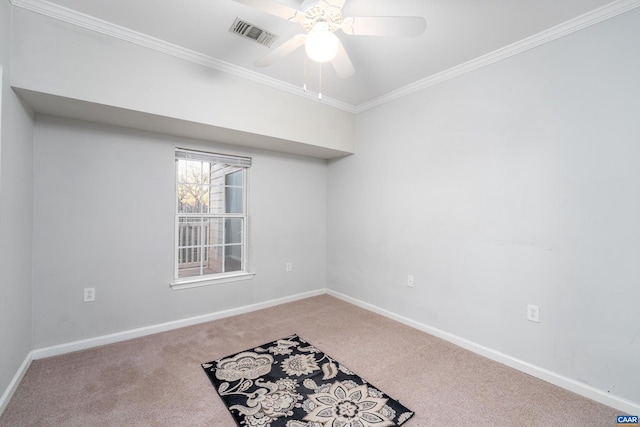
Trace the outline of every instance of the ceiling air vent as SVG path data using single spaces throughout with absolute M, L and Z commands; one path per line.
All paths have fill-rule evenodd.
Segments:
M 279 36 L 256 26 L 240 18 L 236 18 L 229 30 L 231 32 L 252 40 L 257 42 L 265 46 L 270 47 Z

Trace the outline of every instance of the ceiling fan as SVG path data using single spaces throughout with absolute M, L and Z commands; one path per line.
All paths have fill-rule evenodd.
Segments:
M 353 75 L 355 70 L 348 55 L 339 39 L 334 33 L 339 30 L 348 35 L 390 36 L 414 37 L 423 33 L 426 27 L 426 21 L 423 17 L 413 16 L 344 17 L 342 13 L 343 7 L 347 0 L 306 0 L 298 10 L 274 0 L 234 0 L 238 2 L 292 22 L 300 23 L 305 32 L 295 36 L 254 62 L 257 67 L 264 67 L 289 54 L 304 45 L 308 57 L 317 62 L 330 62 L 339 77 L 344 79 Z

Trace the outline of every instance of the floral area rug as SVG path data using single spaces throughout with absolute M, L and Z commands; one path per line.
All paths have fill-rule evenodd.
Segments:
M 402 425 L 414 415 L 411 411 L 376 388 L 315 347 L 296 335 L 288 337 L 202 365 L 207 375 L 239 426 L 244 427 L 382 427 Z

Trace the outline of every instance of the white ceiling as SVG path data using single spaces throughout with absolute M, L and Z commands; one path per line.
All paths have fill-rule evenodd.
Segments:
M 427 18 L 426 32 L 417 38 L 386 38 L 366 36 L 350 36 L 338 33 L 356 69 L 356 75 L 344 80 L 338 78 L 330 65 L 324 65 L 322 73 L 322 92 L 325 99 L 331 99 L 354 109 L 413 84 L 541 33 L 558 26 L 578 28 L 594 21 L 591 17 L 606 18 L 609 9 L 619 9 L 626 3 L 638 3 L 632 0 L 348 0 L 342 13 L 347 16 L 419 15 Z M 266 68 L 255 68 L 253 61 L 269 52 L 269 48 L 229 32 L 230 27 L 237 16 L 280 36 L 272 49 L 302 31 L 299 24 L 288 22 L 230 0 L 107 0 L 29 0 L 28 3 L 46 3 L 49 9 L 57 5 L 129 30 L 146 35 L 213 59 L 218 63 L 232 65 L 227 69 L 293 87 L 301 87 L 305 81 L 312 92 L 318 91 L 319 74 L 317 65 L 309 61 L 305 74 L 304 50 L 300 49 L 289 56 Z M 279 0 L 296 8 L 302 2 L 297 0 Z M 14 4 L 20 6 L 28 0 L 13 0 Z

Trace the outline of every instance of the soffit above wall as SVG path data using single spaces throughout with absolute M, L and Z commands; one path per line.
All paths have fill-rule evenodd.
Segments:
M 169 135 L 272 151 L 325 159 L 333 159 L 343 157 L 354 153 L 309 144 L 261 135 L 175 118 L 163 116 L 59 96 L 16 87 L 12 87 L 19 96 L 24 101 L 37 113 L 82 120 L 160 133 Z

